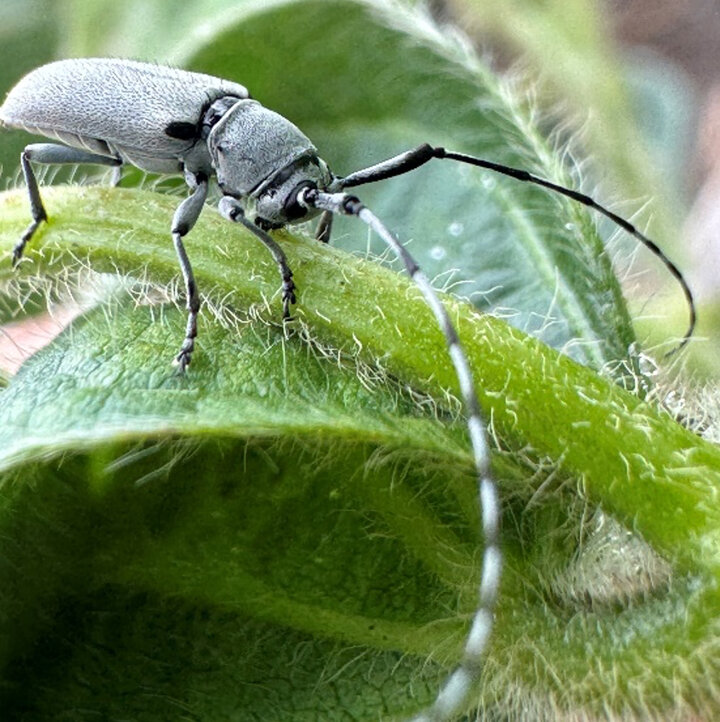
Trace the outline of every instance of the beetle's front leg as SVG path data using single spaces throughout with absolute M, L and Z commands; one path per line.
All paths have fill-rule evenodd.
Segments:
M 202 174 L 192 175 L 187 174 L 188 183 L 195 184 L 192 194 L 182 202 L 174 214 L 171 232 L 185 282 L 188 314 L 185 338 L 175 360 L 181 374 L 190 363 L 197 331 L 197 318 L 200 306 L 200 299 L 192 268 L 182 240 L 185 235 L 191 230 L 198 218 L 206 200 L 208 189 L 208 178 Z
M 241 223 L 257 237 L 268 249 L 272 255 L 281 274 L 282 284 L 283 320 L 290 320 L 290 304 L 297 302 L 295 293 L 296 287 L 293 281 L 293 274 L 288 264 L 287 259 L 281 247 L 264 231 L 246 218 L 241 203 L 231 196 L 223 196 L 218 205 L 221 215 L 230 221 Z

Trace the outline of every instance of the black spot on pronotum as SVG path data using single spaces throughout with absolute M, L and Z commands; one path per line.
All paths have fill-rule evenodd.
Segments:
M 196 138 L 198 129 L 194 124 L 182 121 L 174 121 L 167 125 L 164 130 L 165 134 L 173 138 L 181 140 L 191 140 Z

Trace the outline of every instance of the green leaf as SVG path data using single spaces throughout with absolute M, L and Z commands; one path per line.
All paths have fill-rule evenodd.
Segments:
M 27 363 L 2 394 L 2 577 L 0 603 L 8 705 L 41 718 L 80 708 L 158 717 L 163 699 L 200 719 L 230 718 L 238 707 L 262 718 L 405 718 L 431 700 L 460 651 L 464 626 L 473 610 L 480 563 L 475 486 L 463 428 L 441 402 L 457 383 L 433 317 L 406 278 L 307 239 L 280 234 L 300 290 L 295 333 L 288 338 L 272 323 L 279 317 L 278 272 L 257 240 L 208 211 L 194 229 L 190 247 L 200 287 L 210 292 L 222 325 L 204 313 L 198 353 L 188 378 L 175 378 L 168 364 L 183 334 L 183 314 L 169 307 L 95 312 Z M 527 709 L 598 715 L 612 699 L 613 709 L 658 715 L 676 709 L 714 709 L 716 702 L 701 673 L 714 659 L 718 617 L 717 490 L 720 485 L 720 453 L 655 409 L 545 346 L 464 304 L 446 300 L 469 355 L 486 417 L 508 451 L 493 462 L 504 489 L 504 578 L 493 645 L 483 679 L 482 704 L 512 717 Z M 20 271 L 59 276 L 84 265 L 167 282 L 178 275 L 166 228 L 176 199 L 138 191 L 60 188 L 46 194 L 53 220 L 37 239 Z M 22 195 L 3 196 L 0 248 L 9 249 L 25 221 Z M 545 455 L 561 462 L 552 482 L 525 471 Z M 437 399 L 428 419 L 403 389 L 405 383 Z M 646 541 L 641 542 L 587 503 L 600 506 Z M 369 367 L 385 370 L 367 390 Z M 22 694 L 28 688 L 44 690 L 35 703 Z
M 454 516 L 441 494 L 467 478 L 469 462 L 461 434 L 420 417 L 418 407 L 386 382 L 358 379 L 354 363 L 343 369 L 315 354 L 298 336 L 285 340 L 282 330 L 255 324 L 229 332 L 216 325 L 206 331 L 193 376 L 177 377 L 166 360 L 183 327 L 183 314 L 175 310 L 138 309 L 130 313 L 107 310 L 92 314 L 25 366 L 3 395 L 2 466 L 15 470 L 4 481 L 0 522 L 4 537 L 1 605 L 3 662 L 10 680 L 8 709 L 47 719 L 65 708 L 93 706 L 105 717 L 130 704 L 136 716 L 157 713 L 156 695 L 178 696 L 178 676 L 189 685 L 176 701 L 202 719 L 216 719 L 239 707 L 263 719 L 286 719 L 305 708 L 374 716 L 377 709 L 405 711 L 415 685 L 438 674 L 432 666 L 419 676 L 416 663 L 400 654 L 421 654 L 443 642 L 441 628 L 425 629 L 427 621 L 444 618 L 456 602 L 455 583 L 466 583 L 465 574 L 445 569 L 447 552 L 472 575 L 475 561 L 466 521 L 455 519 L 460 537 L 445 523 Z M 34 644 L 65 659 L 63 671 L 49 675 L 28 651 Z M 132 665 L 134 673 L 122 682 L 132 700 L 120 703 L 117 687 L 104 683 L 88 698 L 87 679 L 116 679 Z M 213 665 L 197 660 L 214 628 L 219 639 L 209 650 Z M 37 683 L 44 691 L 27 701 L 19 692 Z M 59 611 L 74 598 L 84 613 Z M 342 701 L 343 690 L 353 688 L 358 699 Z M 62 464 L 40 462 L 64 453 Z M 301 649 L 299 670 L 287 675 Z M 115 653 L 103 653 L 103 635 Z M 419 449 L 426 463 L 414 469 Z M 153 694 L 138 694 L 140 684 Z M 203 634 L 193 628 L 203 620 Z

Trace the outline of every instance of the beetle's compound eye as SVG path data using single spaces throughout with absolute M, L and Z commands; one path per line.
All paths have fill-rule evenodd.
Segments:
M 292 221 L 297 220 L 305 216 L 308 212 L 308 208 L 298 202 L 298 198 L 301 192 L 306 189 L 317 189 L 316 183 L 309 181 L 303 181 L 294 188 L 286 199 L 284 206 L 284 211 L 288 221 Z

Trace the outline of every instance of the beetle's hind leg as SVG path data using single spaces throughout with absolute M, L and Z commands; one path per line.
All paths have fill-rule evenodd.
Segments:
M 15 267 L 22 257 L 25 247 L 37 230 L 41 223 L 47 220 L 47 214 L 42 201 L 37 180 L 31 162 L 45 165 L 64 164 L 81 164 L 81 163 L 118 166 L 122 163 L 120 159 L 62 145 L 41 143 L 28 145 L 21 154 L 20 162 L 30 201 L 32 220 L 18 242 L 13 249 L 12 256 L 12 263 Z
M 23 253 L 25 246 L 32 237 L 41 223 L 47 220 L 47 215 L 40 194 L 35 174 L 30 164 L 30 160 L 32 153 L 32 146 L 27 146 L 21 154 L 20 160 L 23 174 L 30 201 L 32 220 L 21 237 L 18 243 L 14 246 L 12 254 L 12 263 L 13 267 L 17 265 Z

